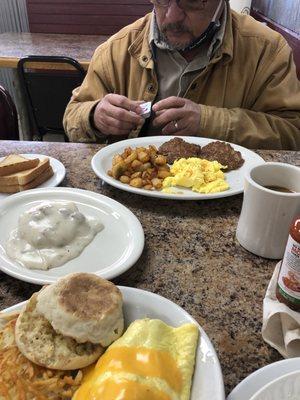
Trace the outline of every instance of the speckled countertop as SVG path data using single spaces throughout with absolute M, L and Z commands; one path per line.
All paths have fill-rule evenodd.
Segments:
M 12 152 L 25 153 L 39 153 L 52 156 L 60 160 L 66 166 L 67 176 L 61 185 L 95 191 L 111 197 L 128 207 L 139 219 L 143 226 L 145 234 L 145 248 L 139 261 L 126 273 L 114 280 L 116 284 L 141 288 L 157 293 L 179 304 L 201 324 L 216 348 L 221 363 L 227 395 L 243 378 L 257 369 L 282 358 L 279 354 L 265 343 L 261 338 L 262 303 L 266 288 L 276 263 L 253 255 L 242 248 L 234 238 L 242 202 L 242 195 L 209 201 L 172 201 L 143 197 L 118 190 L 107 185 L 102 186 L 90 167 L 91 158 L 100 149 L 102 145 L 86 144 L 21 142 L 13 142 L 1 141 L 0 146 L 0 157 Z M 39 290 L 39 286 L 19 281 L 0 272 L 0 309 L 10 306 L 26 299 L 35 291 Z M 258 151 L 266 161 L 281 161 L 300 166 L 300 152 L 276 151 Z
M 96 48 L 110 36 L 98 35 L 81 35 L 59 34 L 27 33 L 6 32 L 1 34 L 0 35 L 0 66 L 16 68 L 19 59 L 28 55 L 67 56 L 73 58 L 82 63 L 83 67 L 87 67 L 92 56 Z

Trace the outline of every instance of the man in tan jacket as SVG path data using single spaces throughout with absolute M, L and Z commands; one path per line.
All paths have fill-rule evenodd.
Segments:
M 191 135 L 224 140 L 252 148 L 285 149 L 300 149 L 300 83 L 297 79 L 291 50 L 282 36 L 249 17 L 232 11 L 227 0 L 152 0 L 154 9 L 152 13 L 124 28 L 96 49 L 83 84 L 75 90 L 64 115 L 64 127 L 71 141 L 119 140 L 123 138 L 156 134 Z M 144 101 L 154 103 L 151 116 L 145 123 L 140 105 Z

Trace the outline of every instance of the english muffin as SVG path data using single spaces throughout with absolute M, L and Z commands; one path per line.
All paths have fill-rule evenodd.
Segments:
M 74 273 L 62 278 L 55 283 L 44 288 L 38 293 L 37 300 L 37 310 L 41 314 L 48 320 L 56 332 L 60 333 L 65 336 L 71 337 L 79 343 L 89 342 L 107 347 L 122 335 L 124 327 L 123 313 L 122 308 L 122 296 L 120 290 L 112 283 L 93 274 L 85 273 Z
M 48 320 L 38 313 L 36 308 L 37 300 L 37 293 L 35 293 L 28 302 L 25 309 L 21 312 L 17 320 L 15 330 L 15 341 L 21 353 L 32 362 L 44 367 L 52 369 L 67 370 L 82 368 L 91 364 L 97 360 L 104 350 L 102 346 L 89 343 L 84 343 L 80 344 L 70 337 L 66 337 L 56 332 L 52 327 Z

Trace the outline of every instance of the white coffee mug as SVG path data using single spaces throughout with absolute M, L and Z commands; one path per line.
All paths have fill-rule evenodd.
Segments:
M 283 257 L 291 222 L 296 215 L 300 215 L 300 168 L 289 164 L 273 162 L 267 162 L 251 169 L 245 176 L 244 196 L 241 214 L 238 223 L 236 235 L 237 239 L 242 246 L 249 251 L 255 254 L 266 258 L 279 259 Z M 284 192 L 267 188 L 265 187 L 271 187 L 288 189 L 293 192 Z

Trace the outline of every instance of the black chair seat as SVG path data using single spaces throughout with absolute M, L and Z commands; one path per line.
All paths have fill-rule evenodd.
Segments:
M 25 97 L 29 115 L 31 120 L 35 126 L 40 140 L 43 140 L 44 135 L 50 133 L 59 133 L 63 135 L 65 140 L 68 140 L 63 127 L 62 122 L 65 109 L 71 97 L 73 89 L 80 86 L 85 76 L 85 72 L 82 66 L 74 59 L 67 57 L 41 56 L 30 56 L 20 59 L 18 65 L 18 72 L 21 84 Z

